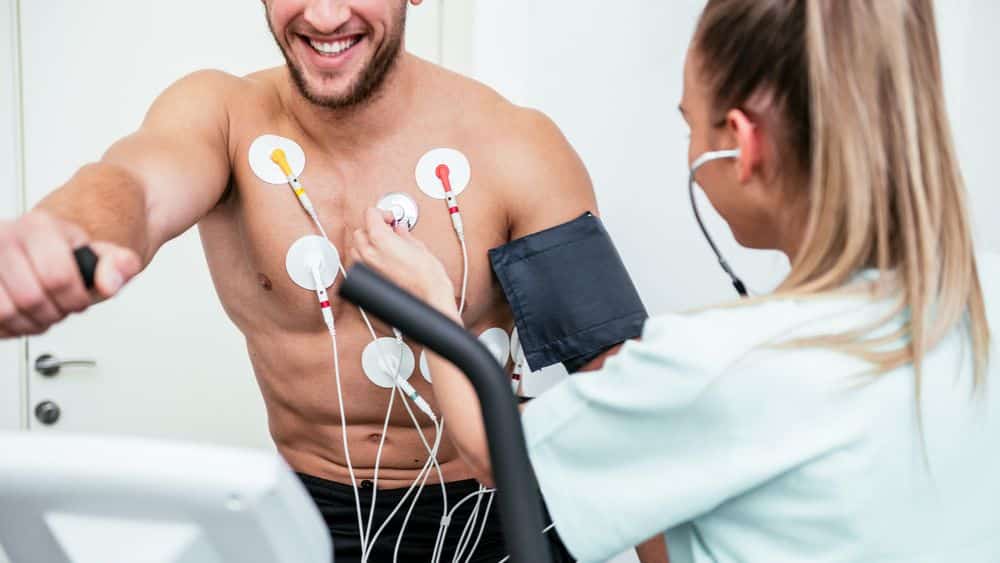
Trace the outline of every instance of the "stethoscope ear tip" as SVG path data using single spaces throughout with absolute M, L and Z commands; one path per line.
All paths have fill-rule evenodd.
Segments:
M 715 160 L 726 158 L 738 158 L 741 154 L 739 149 L 722 150 L 706 152 L 697 158 L 691 165 L 688 182 L 688 189 L 691 206 L 698 225 L 711 249 L 716 256 L 723 271 L 731 278 L 733 286 L 742 299 L 748 297 L 748 292 L 743 282 L 734 274 L 706 228 L 699 212 L 694 193 L 695 173 L 702 165 Z
M 733 285 L 736 290 L 742 299 L 748 297 L 748 292 L 745 286 L 741 280 L 737 278 L 733 278 Z

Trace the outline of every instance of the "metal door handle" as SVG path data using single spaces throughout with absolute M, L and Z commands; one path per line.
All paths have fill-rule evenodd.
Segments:
M 73 366 L 96 367 L 96 360 L 80 359 L 61 360 L 50 354 L 43 354 L 36 359 L 35 366 L 35 370 L 40 374 L 47 377 L 52 377 L 58 375 L 64 366 Z

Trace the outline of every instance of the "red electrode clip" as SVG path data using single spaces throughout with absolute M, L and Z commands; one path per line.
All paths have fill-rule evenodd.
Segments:
M 441 164 L 436 167 L 435 174 L 442 184 L 444 189 L 447 202 L 449 206 L 449 213 L 453 215 L 459 212 L 457 201 L 454 196 L 450 182 L 450 168 L 445 164 Z
M 436 167 L 435 173 L 438 179 L 442 182 L 445 192 L 450 193 L 452 190 L 450 183 L 450 171 L 449 167 L 445 164 L 441 164 Z

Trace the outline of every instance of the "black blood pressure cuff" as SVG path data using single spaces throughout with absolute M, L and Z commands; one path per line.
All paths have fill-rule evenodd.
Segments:
M 648 314 L 620 257 L 600 219 L 589 212 L 571 222 L 530 235 L 489 251 L 492 266 L 512 310 L 522 350 L 532 371 L 561 362 L 571 374 L 618 343 L 640 336 Z

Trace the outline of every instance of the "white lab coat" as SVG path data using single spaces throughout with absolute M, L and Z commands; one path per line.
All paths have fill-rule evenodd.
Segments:
M 861 360 L 824 349 L 775 349 L 771 344 L 798 336 L 837 332 L 875 320 L 888 311 L 889 304 L 860 296 L 776 301 L 649 319 L 641 341 L 627 343 L 602 371 L 574 376 L 531 403 L 524 412 L 524 425 L 534 468 L 556 528 L 571 552 L 582 561 L 601 561 L 666 529 L 673 563 L 696 562 L 998 562 L 1000 554 L 1000 359 L 993 358 L 983 393 L 973 397 L 970 348 L 965 333 L 957 329 L 927 355 L 923 368 L 922 412 L 926 461 L 917 419 L 912 366 L 875 376 Z M 1000 262 L 995 256 L 981 256 L 979 266 L 994 342 L 1000 337 Z M 870 271 L 855 282 L 875 277 Z

